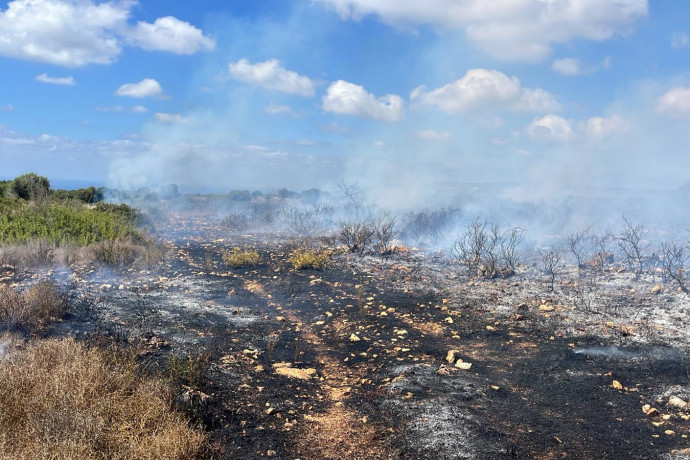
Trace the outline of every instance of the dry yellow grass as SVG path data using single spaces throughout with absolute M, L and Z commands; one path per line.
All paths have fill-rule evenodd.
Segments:
M 290 254 L 289 261 L 295 269 L 301 270 L 302 269 L 312 269 L 319 270 L 325 267 L 330 257 L 330 253 L 327 251 L 323 251 L 304 249 L 297 249 Z
M 68 311 L 67 299 L 56 284 L 50 281 L 42 281 L 28 288 L 22 296 L 6 285 L 0 285 L 0 329 L 12 329 L 18 327 L 33 330 L 39 330 L 49 322 L 63 317 Z
M 172 410 L 170 393 L 162 383 L 139 375 L 132 361 L 118 358 L 101 350 L 89 348 L 71 339 L 50 339 L 31 343 L 24 348 L 13 348 L 0 363 L 0 459 L 189 459 L 198 458 L 206 437 L 201 431 L 191 428 L 183 415 Z
M 223 256 L 223 260 L 225 264 L 233 268 L 243 268 L 256 266 L 260 263 L 261 259 L 258 251 L 254 250 L 243 249 L 236 247 L 227 252 Z

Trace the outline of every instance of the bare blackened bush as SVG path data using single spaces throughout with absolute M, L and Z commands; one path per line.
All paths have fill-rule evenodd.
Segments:
M 587 260 L 591 245 L 590 226 L 583 230 L 571 233 L 566 236 L 566 242 L 568 250 L 573 254 L 577 267 L 581 269 L 585 269 L 585 261 Z
M 455 243 L 452 250 L 456 258 L 467 266 L 469 275 L 476 272 L 481 276 L 487 278 L 493 278 L 502 273 L 512 272 L 519 262 L 519 246 L 523 240 L 523 231 L 519 226 L 502 233 L 498 224 L 488 224 L 479 217 L 475 217 L 471 223 L 467 225 L 466 229 Z
M 314 219 L 311 211 L 294 205 L 282 209 L 280 212 L 281 220 L 288 230 L 298 235 L 309 235 L 316 230 L 314 226 Z
M 539 259 L 539 266 L 543 274 L 547 276 L 550 291 L 554 291 L 554 283 L 560 271 L 561 257 L 561 251 L 558 249 L 552 249 L 546 250 L 538 249 Z
M 661 244 L 661 256 L 662 270 L 664 282 L 674 281 L 683 292 L 688 292 L 688 277 L 686 273 L 686 266 L 689 256 L 687 252 L 687 248 L 674 242 L 666 242 Z
M 341 191 L 347 200 L 348 202 L 346 209 L 353 214 L 355 218 L 359 218 L 363 215 L 365 200 L 365 195 L 364 190 L 357 182 L 347 182 L 343 180 L 336 185 Z
M 325 203 L 315 203 L 309 208 L 294 205 L 282 209 L 280 213 L 283 224 L 291 231 L 299 235 L 312 235 L 322 231 L 332 224 L 333 207 Z
M 524 228 L 516 227 L 505 232 L 502 237 L 500 246 L 502 258 L 507 266 L 508 267 L 514 270 L 520 262 L 520 246 L 524 240 Z
M 249 226 L 249 222 L 248 217 L 246 214 L 239 212 L 234 212 L 222 219 L 221 225 L 231 231 L 236 232 L 241 232 L 246 230 Z
M 614 262 L 614 254 L 610 252 L 608 247 L 609 243 L 613 238 L 613 235 L 607 231 L 605 233 L 591 236 L 592 245 L 594 252 L 593 256 L 585 262 L 585 266 L 597 273 L 603 272 L 605 267 Z
M 476 271 L 481 261 L 481 257 L 488 237 L 486 231 L 486 226 L 479 217 L 475 217 L 471 223 L 467 225 L 465 232 L 460 235 L 460 239 L 453 245 L 453 252 L 457 259 L 462 262 L 467 266 L 469 275 Z
M 623 215 L 623 227 L 617 238 L 618 246 L 623 254 L 624 260 L 630 270 L 634 273 L 636 278 L 640 276 L 644 270 L 647 256 L 646 252 L 649 246 L 645 239 L 648 230 L 642 225 L 634 225 Z
M 349 252 L 354 253 L 362 254 L 366 252 L 374 240 L 375 232 L 373 226 L 368 223 L 362 222 L 342 222 L 340 225 L 339 242 L 345 245 Z
M 374 221 L 373 226 L 375 240 L 374 245 L 374 249 L 381 254 L 389 254 L 392 249 L 392 243 L 396 235 L 395 226 L 396 222 L 396 218 L 387 213 L 383 213 L 385 214 Z
M 263 225 L 272 224 L 277 220 L 280 210 L 283 204 L 282 200 L 278 199 L 259 197 L 259 198 L 252 200 L 249 205 L 249 216 L 252 221 Z
M 403 238 L 408 239 L 417 240 L 426 238 L 432 241 L 437 241 L 443 232 L 449 228 L 453 223 L 458 214 L 458 210 L 451 208 L 439 208 L 441 209 L 430 210 L 426 209 L 416 212 L 408 212 L 403 216 L 403 220 L 401 234 Z

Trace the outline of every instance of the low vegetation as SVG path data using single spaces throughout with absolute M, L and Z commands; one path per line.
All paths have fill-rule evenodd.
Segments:
M 150 264 L 160 260 L 164 252 L 161 247 L 148 240 L 138 227 L 142 222 L 142 216 L 136 209 L 125 204 L 102 203 L 104 189 L 92 187 L 76 190 L 50 190 L 50 184 L 46 178 L 32 174 L 26 174 L 13 180 L 0 183 L 0 264 L 18 267 L 28 267 L 59 263 L 69 266 L 78 263 L 94 262 L 115 266 L 128 266 L 139 262 Z
M 223 255 L 223 260 L 226 265 L 232 268 L 243 268 L 252 267 L 260 264 L 261 260 L 258 250 L 244 249 L 236 247 Z
M 321 270 L 326 266 L 330 257 L 330 252 L 325 250 L 296 249 L 290 254 L 289 261 L 295 269 L 300 270 L 306 269 Z
M 51 321 L 62 318 L 68 311 L 67 297 L 53 281 L 42 281 L 31 286 L 22 294 L 5 285 L 0 285 L 0 329 L 10 330 L 17 329 L 23 329 L 34 332 L 40 330 Z
M 71 339 L 34 341 L 22 349 L 11 349 L 0 362 L 0 424 L 0 450 L 4 458 L 29 459 L 200 459 L 206 436 L 201 431 L 190 426 L 183 415 L 173 410 L 171 393 L 165 385 L 141 374 L 134 361 L 114 353 L 88 347 Z

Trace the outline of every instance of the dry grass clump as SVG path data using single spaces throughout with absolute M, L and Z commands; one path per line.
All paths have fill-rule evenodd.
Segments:
M 36 341 L 22 350 L 14 350 L 4 359 L 0 359 L 0 434 L 0 457 L 17 459 L 198 459 L 206 438 L 201 431 L 191 428 L 184 416 L 172 409 L 169 391 L 162 383 L 139 375 L 135 364 L 130 360 L 122 359 L 98 349 L 90 349 L 72 339 Z
M 260 263 L 261 259 L 257 250 L 242 249 L 237 246 L 230 251 L 226 252 L 223 256 L 223 262 L 231 268 L 243 268 L 256 266 Z
M 0 329 L 6 329 L 25 328 L 33 331 L 40 330 L 49 322 L 63 317 L 68 312 L 68 305 L 66 296 L 54 282 L 45 280 L 31 286 L 22 295 L 5 285 L 0 285 Z
M 161 261 L 167 252 L 164 246 L 149 241 L 139 242 L 129 239 L 116 239 L 103 241 L 85 246 L 81 246 L 68 242 L 58 246 L 45 240 L 33 240 L 27 243 L 0 246 L 0 265 L 7 265 L 20 268 L 30 268 L 60 264 L 71 267 L 84 264 L 97 263 L 113 267 L 141 266 L 146 267 L 154 265 Z
M 296 270 L 309 269 L 320 270 L 325 267 L 330 257 L 330 252 L 326 250 L 318 251 L 320 250 L 298 249 L 291 253 L 288 260 Z
M 162 246 L 154 244 L 138 244 L 130 240 L 118 240 L 104 241 L 94 244 L 89 247 L 92 255 L 91 259 L 95 262 L 116 267 L 125 267 L 134 265 L 145 266 L 151 266 L 158 262 L 163 258 L 165 251 Z

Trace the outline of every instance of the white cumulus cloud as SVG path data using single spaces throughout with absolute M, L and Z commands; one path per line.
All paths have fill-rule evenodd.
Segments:
M 400 120 L 404 115 L 404 101 L 399 95 L 389 94 L 379 97 L 367 92 L 364 87 L 342 80 L 338 80 L 330 85 L 322 101 L 323 110 L 327 112 L 350 115 L 365 118 L 370 118 L 390 122 Z
M 428 0 L 424 1 L 400 0 L 316 0 L 332 7 L 344 18 L 358 20 L 365 16 L 374 15 L 390 25 L 402 27 L 429 25 L 450 29 L 463 30 L 469 39 L 490 55 L 500 59 L 524 61 L 537 61 L 546 58 L 551 52 L 552 45 L 578 39 L 601 41 L 609 39 L 614 36 L 627 34 L 633 29 L 635 22 L 648 14 L 648 0 Z
M 117 90 L 115 94 L 119 96 L 133 97 L 136 98 L 144 98 L 154 96 L 160 96 L 163 91 L 159 82 L 154 79 L 146 78 L 137 83 L 122 84 Z
M 571 141 L 576 137 L 571 122 L 561 117 L 554 114 L 549 114 L 536 119 L 527 127 L 527 134 L 533 139 L 539 141 L 564 142 Z
M 152 24 L 140 22 L 135 26 L 128 23 L 132 10 L 139 2 L 132 0 L 115 0 L 96 2 L 92 0 L 14 0 L 7 3 L 6 9 L 0 9 L 0 55 L 19 59 L 42 62 L 68 67 L 78 67 L 90 64 L 110 64 L 116 61 L 124 45 L 137 46 L 147 50 L 160 50 L 183 54 L 188 54 L 215 47 L 215 42 L 192 25 L 172 17 L 159 18 Z
M 72 76 L 64 77 L 51 77 L 44 73 L 35 77 L 36 80 L 45 83 L 57 85 L 72 86 L 76 84 L 75 80 Z
M 310 78 L 302 76 L 295 72 L 283 68 L 276 59 L 271 59 L 264 62 L 260 62 L 253 64 L 243 58 L 236 62 L 230 63 L 228 69 L 231 78 L 260 87 L 291 94 L 310 97 L 315 95 L 314 84 Z
M 484 69 L 469 69 L 463 77 L 440 88 L 429 91 L 423 86 L 414 89 L 411 94 L 411 102 L 423 105 L 430 105 L 450 113 L 462 113 L 495 109 L 507 109 L 528 112 L 545 112 L 558 110 L 559 106 L 553 95 L 542 89 L 523 88 L 517 77 L 510 77 L 500 71 Z
M 660 97 L 657 102 L 657 111 L 663 115 L 672 118 L 690 118 L 690 88 L 684 87 L 678 87 L 670 90 Z
M 215 40 L 204 35 L 201 30 L 188 23 L 170 16 L 156 19 L 154 23 L 138 22 L 136 26 L 125 36 L 129 42 L 138 46 L 145 50 L 166 51 L 178 54 L 189 55 L 204 50 L 213 50 L 216 44 Z

